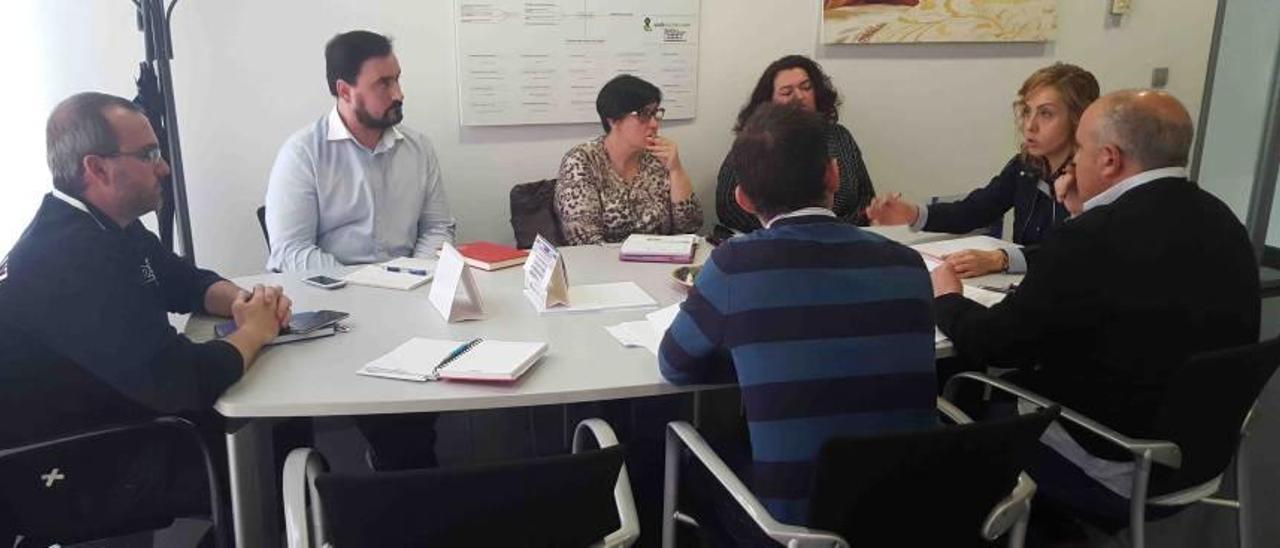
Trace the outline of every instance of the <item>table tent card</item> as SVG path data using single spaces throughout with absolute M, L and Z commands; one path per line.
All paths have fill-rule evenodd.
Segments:
M 555 247 L 539 236 L 535 241 L 529 257 L 525 264 L 525 294 L 540 314 L 587 312 L 601 310 L 657 306 L 657 302 L 638 285 L 631 281 L 569 286 L 563 257 Z
M 569 289 L 566 270 L 563 259 L 558 250 L 546 239 L 538 235 L 524 264 L 525 278 L 525 293 L 537 310 L 541 311 L 557 306 L 569 306 Z
M 464 261 L 463 257 L 454 246 L 445 241 L 441 249 L 439 261 L 436 266 L 435 279 L 429 293 L 429 300 L 434 308 L 449 322 L 481 319 L 485 315 L 481 297 L 470 268 Z M 459 288 L 464 298 L 459 298 Z

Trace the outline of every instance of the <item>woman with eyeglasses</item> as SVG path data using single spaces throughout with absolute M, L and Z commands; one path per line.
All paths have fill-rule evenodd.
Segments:
M 696 232 L 702 225 L 702 211 L 694 195 L 690 179 L 681 163 L 676 143 L 657 134 L 663 115 L 660 89 L 642 79 L 622 74 L 609 81 L 599 92 L 596 104 L 605 135 L 573 147 L 563 157 L 555 192 L 555 205 L 567 245 L 577 245 L 621 241 L 631 234 L 679 234 Z
M 997 272 L 1024 273 L 1037 245 L 1070 216 L 1069 212 L 1055 197 L 1053 182 L 1067 171 L 1075 148 L 1074 135 L 1084 110 L 1099 96 L 1099 84 L 1091 73 L 1075 65 L 1056 63 L 1036 71 L 1023 82 L 1014 104 L 1015 116 L 1022 136 L 1020 150 L 986 186 L 973 191 L 960 201 L 919 206 L 903 200 L 896 194 L 874 200 L 866 213 L 874 225 L 910 225 L 912 230 L 963 234 L 1000 222 L 1009 208 L 1014 210 L 1013 242 L 1026 247 L 1020 250 L 963 250 L 944 257 L 962 279 Z
M 836 159 L 840 178 L 832 208 L 838 217 L 850 223 L 865 225 L 864 209 L 876 194 L 858 146 L 849 130 L 838 123 L 838 111 L 841 101 L 837 91 L 817 63 L 802 55 L 789 55 L 775 61 L 766 68 L 757 83 L 748 102 L 739 113 L 734 132 L 738 132 L 758 106 L 765 103 L 796 103 L 808 110 L 820 113 L 828 122 L 827 145 L 829 156 Z M 739 232 L 750 232 L 761 227 L 759 220 L 739 207 L 735 200 L 736 177 L 732 170 L 730 158 L 726 157 L 719 172 L 716 194 L 716 209 L 720 224 Z

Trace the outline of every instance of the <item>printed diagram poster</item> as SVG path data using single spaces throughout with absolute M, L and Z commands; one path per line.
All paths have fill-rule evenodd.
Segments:
M 466 126 L 572 123 L 599 123 L 594 101 L 601 86 L 615 75 L 626 73 L 642 78 L 661 88 L 667 119 L 687 119 L 695 117 L 697 88 L 698 16 L 701 0 L 492 0 L 488 1 L 456 0 L 456 26 L 458 45 L 458 77 L 461 123 Z

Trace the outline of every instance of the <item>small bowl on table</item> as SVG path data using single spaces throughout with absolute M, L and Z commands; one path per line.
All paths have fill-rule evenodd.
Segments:
M 687 289 L 693 287 L 694 283 L 699 272 L 702 266 L 683 266 L 673 270 L 671 274 L 673 281 L 678 285 Z

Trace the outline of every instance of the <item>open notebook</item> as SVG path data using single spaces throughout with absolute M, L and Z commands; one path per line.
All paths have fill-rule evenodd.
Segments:
M 402 257 L 384 263 L 367 265 L 347 275 L 342 279 L 352 284 L 389 289 L 412 290 L 432 280 L 435 261 L 414 258 Z
M 515 381 L 547 352 L 547 344 L 539 342 L 510 342 L 478 339 L 470 342 L 419 338 L 412 338 L 389 353 L 363 366 L 357 373 L 363 375 L 415 381 L 425 381 L 443 379 L 491 381 Z

